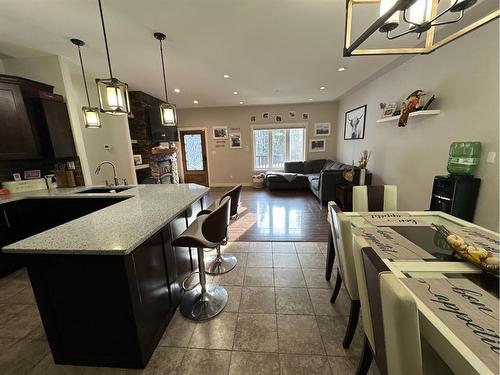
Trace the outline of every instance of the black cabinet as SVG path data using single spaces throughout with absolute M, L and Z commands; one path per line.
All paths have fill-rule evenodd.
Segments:
M 63 158 L 76 156 L 76 151 L 66 104 L 61 101 L 61 97 L 53 93 L 53 86 L 13 76 L 0 75 L 0 160 L 12 160 L 35 159 L 47 157 Z
M 41 156 L 39 148 L 37 135 L 30 122 L 28 117 L 20 87 L 16 84 L 2 83 L 0 79 L 0 160 L 12 160 L 36 158 Z
M 480 179 L 475 177 L 467 176 L 450 175 L 448 176 L 436 176 L 434 179 L 432 195 L 431 199 L 430 210 L 435 211 L 441 211 L 452 215 L 470 222 L 473 221 L 476 204 L 480 186 Z

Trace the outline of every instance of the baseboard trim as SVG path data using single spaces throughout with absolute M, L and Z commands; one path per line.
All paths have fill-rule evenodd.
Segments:
M 210 187 L 231 187 L 240 184 L 243 186 L 253 186 L 253 184 L 249 182 L 234 182 L 230 183 L 212 183 L 211 182 Z

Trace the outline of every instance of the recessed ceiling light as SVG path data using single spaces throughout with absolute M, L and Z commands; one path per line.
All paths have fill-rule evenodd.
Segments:
M 320 89 L 321 90 L 325 90 L 326 87 L 325 86 L 321 86 Z
M 341 67 L 337 69 L 339 70 L 337 71 L 341 72 L 346 70 L 346 68 L 345 67 Z
M 198 100 L 194 100 L 193 102 L 194 104 L 198 104 L 199 103 Z
M 240 106 L 241 105 L 245 103 L 242 101 L 239 102 Z
M 179 93 L 180 93 L 180 89 L 176 88 L 175 87 L 174 92 Z
M 233 92 L 234 95 L 238 95 L 238 92 L 236 91 Z
M 231 77 L 227 74 L 224 74 L 223 77 L 227 79 L 227 78 Z
M 313 101 L 313 99 L 311 98 L 308 99 L 309 101 Z

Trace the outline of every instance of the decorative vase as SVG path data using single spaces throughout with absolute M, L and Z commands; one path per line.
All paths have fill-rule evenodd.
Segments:
M 361 186 L 365 185 L 366 173 L 366 169 L 362 168 L 361 170 L 360 168 L 360 172 L 359 185 Z

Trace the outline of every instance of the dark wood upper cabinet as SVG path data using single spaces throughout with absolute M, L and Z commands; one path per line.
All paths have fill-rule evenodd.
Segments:
M 10 160 L 35 159 L 48 157 L 63 158 L 76 156 L 76 151 L 66 104 L 57 100 L 57 95 L 53 94 L 53 86 L 13 76 L 0 75 L 0 160 Z
M 29 120 L 20 88 L 18 85 L 5 83 L 0 82 L 0 159 L 6 160 L 25 159 L 37 158 L 41 156 L 39 148 L 37 144 L 37 136 Z

